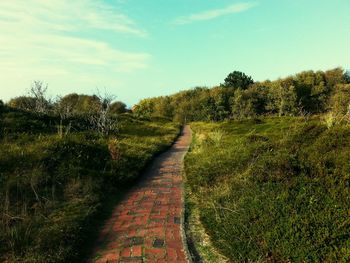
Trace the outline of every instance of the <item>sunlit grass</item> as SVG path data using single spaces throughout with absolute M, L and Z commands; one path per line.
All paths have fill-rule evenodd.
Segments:
M 316 116 L 308 120 L 303 118 L 270 118 L 257 120 L 238 121 L 219 123 L 193 123 L 192 128 L 195 132 L 195 138 L 204 138 L 194 141 L 190 152 L 186 158 L 186 171 L 188 183 L 198 202 L 201 220 L 215 245 L 222 253 L 234 262 L 262 262 L 272 260 L 279 262 L 347 262 L 350 258 L 350 224 L 348 212 L 350 208 L 349 190 L 350 170 L 349 162 L 350 150 L 350 131 L 348 126 L 339 125 L 330 129 Z M 221 130 L 220 145 L 210 143 L 210 133 Z

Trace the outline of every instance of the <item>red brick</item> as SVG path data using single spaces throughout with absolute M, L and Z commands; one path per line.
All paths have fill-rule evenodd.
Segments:
M 148 249 L 146 247 L 145 253 L 146 255 L 150 255 L 155 257 L 158 258 L 164 258 L 166 253 L 167 252 L 163 249 L 156 248 Z
M 113 260 L 118 261 L 119 259 L 119 255 L 116 253 L 110 253 L 104 256 L 104 260 L 108 261 L 108 262 Z
M 167 248 L 166 250 L 167 258 L 169 261 L 176 261 L 177 259 L 177 255 L 176 250 L 171 248 Z
M 131 255 L 131 250 L 128 246 L 127 248 L 124 248 L 121 253 L 121 256 L 124 257 L 130 257 Z
M 132 256 L 142 256 L 142 247 L 140 246 L 133 246 L 132 249 Z

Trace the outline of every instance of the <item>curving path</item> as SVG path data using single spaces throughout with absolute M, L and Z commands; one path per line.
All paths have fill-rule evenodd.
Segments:
M 183 203 L 182 174 L 183 159 L 188 149 L 191 139 L 191 132 L 189 127 L 185 126 L 181 135 L 172 147 L 166 152 L 157 157 L 145 174 L 141 182 L 132 189 L 122 202 L 115 207 L 112 217 L 105 224 L 100 234 L 100 237 L 91 262 L 107 263 L 116 262 L 188 262 L 187 258 L 186 247 L 183 232 Z

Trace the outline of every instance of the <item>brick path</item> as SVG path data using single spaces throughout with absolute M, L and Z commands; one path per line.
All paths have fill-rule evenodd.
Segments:
M 187 151 L 191 138 L 190 128 L 186 126 L 181 135 L 172 148 L 155 159 L 152 165 L 145 174 L 141 182 L 131 190 L 124 200 L 117 205 L 114 210 L 111 218 L 107 221 L 102 230 L 98 241 L 98 245 L 95 251 L 92 262 L 104 263 L 121 262 L 187 262 L 182 232 L 183 214 L 182 185 L 182 180 L 181 171 L 183 163 L 183 158 Z

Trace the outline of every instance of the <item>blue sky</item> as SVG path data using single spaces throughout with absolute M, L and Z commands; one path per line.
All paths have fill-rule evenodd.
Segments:
M 226 75 L 234 70 L 240 70 L 252 76 L 255 80 L 276 79 L 304 70 L 325 70 L 339 66 L 350 70 L 350 0 L 260 0 L 256 1 L 212 0 L 21 0 L 0 1 L 0 98 L 6 101 L 12 97 L 26 94 L 33 80 L 41 80 L 49 84 L 50 95 L 62 95 L 74 92 L 92 94 L 98 88 L 116 95 L 118 99 L 132 105 L 142 98 L 169 94 L 196 86 L 213 86 L 222 82 Z

